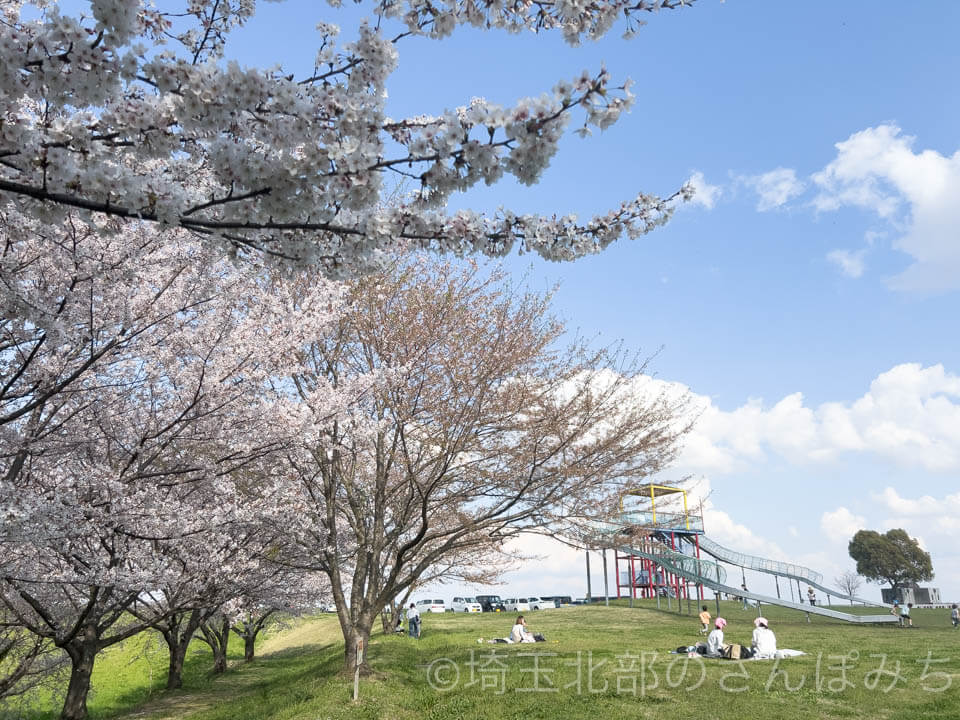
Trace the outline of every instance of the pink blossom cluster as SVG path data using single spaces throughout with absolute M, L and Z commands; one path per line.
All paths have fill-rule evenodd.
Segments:
M 286 263 L 317 266 L 330 276 L 345 276 L 378 266 L 383 253 L 419 247 L 443 252 L 501 254 L 516 244 L 551 259 L 569 259 L 600 250 L 615 237 L 644 234 L 667 219 L 676 203 L 691 194 L 687 187 L 665 199 L 642 193 L 615 210 L 579 224 L 572 216 L 528 217 L 517 223 L 508 209 L 494 215 L 448 216 L 443 208 L 451 195 L 510 174 L 526 185 L 539 181 L 575 111 L 584 113 L 580 134 L 608 127 L 633 103 L 628 82 L 616 87 L 606 70 L 585 74 L 507 109 L 480 99 L 436 117 L 388 118 L 384 112 L 389 78 L 398 63 L 401 38 L 413 34 L 442 38 L 463 24 L 512 30 L 561 30 L 570 43 L 605 33 L 618 16 L 635 25 L 638 14 L 688 4 L 687 0 L 606 0 L 602 2 L 374 2 L 377 24 L 362 24 L 354 41 L 337 46 L 337 26 L 321 22 L 315 69 L 300 79 L 280 69 L 247 68 L 223 59 L 232 29 L 253 19 L 254 0 L 188 0 L 183 8 L 159 10 L 141 0 L 94 0 L 87 15 L 66 15 L 56 2 L 5 2 L 5 21 L 0 24 L 0 192 L 18 199 L 22 212 L 44 220 L 49 205 L 97 212 L 123 220 L 184 227 L 239 254 L 258 253 Z M 413 181 L 413 193 L 387 203 L 388 193 L 400 181 Z
M 304 425 L 282 381 L 301 365 L 303 348 L 340 316 L 342 287 L 317 276 L 295 284 L 257 263 L 236 264 L 182 230 L 73 213 L 43 220 L 8 201 L 0 204 L 0 491 L 0 602 L 7 618 L 70 655 L 75 671 L 104 647 L 188 608 L 217 608 L 231 599 L 246 598 L 247 605 L 277 603 L 283 608 L 318 603 L 325 598 L 322 584 L 267 561 L 267 549 L 279 545 L 272 524 L 263 523 L 284 499 L 282 476 L 272 469 L 288 441 Z M 323 386 L 314 393 L 330 419 L 353 402 L 346 392 Z

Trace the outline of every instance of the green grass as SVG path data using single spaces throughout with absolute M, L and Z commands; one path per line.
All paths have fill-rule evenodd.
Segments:
M 478 644 L 477 639 L 507 634 L 514 615 L 425 615 L 421 641 L 398 636 L 376 636 L 368 653 L 375 674 L 360 681 L 360 701 L 351 702 L 352 680 L 341 673 L 343 647 L 335 616 L 321 616 L 266 639 L 254 664 L 235 663 L 224 677 L 209 677 L 209 652 L 196 651 L 187 666 L 184 691 L 162 692 L 163 669 L 155 654 L 126 647 L 103 658 L 95 674 L 91 713 L 93 718 L 217 720 L 319 720 L 379 718 L 446 720 L 477 718 L 530 720 L 576 718 L 775 718 L 779 720 L 830 718 L 960 719 L 960 632 L 950 628 L 948 611 L 914 610 L 914 630 L 885 626 L 859 627 L 814 616 L 809 624 L 802 612 L 764 607 L 780 646 L 803 650 L 809 655 L 779 662 L 698 661 L 668 654 L 672 648 L 700 640 L 696 617 L 656 609 L 652 601 L 638 601 L 632 610 L 623 603 L 527 613 L 531 628 L 546 635 L 548 643 L 516 646 Z M 728 641 L 748 643 L 755 613 L 722 602 Z M 933 660 L 946 660 L 929 666 L 932 674 L 924 683 L 921 677 L 928 650 Z M 882 655 L 886 671 L 900 663 L 900 679 L 880 672 Z M 848 666 L 844 683 L 838 666 L 845 655 Z M 951 688 L 940 692 L 925 691 L 948 681 Z M 587 669 L 591 662 L 595 668 L 591 687 Z M 438 689 L 436 678 L 449 683 L 450 688 Z M 530 692 L 537 680 L 543 692 Z M 537 662 L 543 670 L 538 677 L 534 670 Z M 686 662 L 686 678 L 679 677 Z
M 97 657 L 88 698 L 88 708 L 92 718 L 108 718 L 116 716 L 166 693 L 168 651 L 162 636 L 155 632 L 144 632 L 110 648 Z M 45 686 L 24 698 L 14 699 L 5 704 L 0 700 L 0 720 L 51 720 L 58 717 L 62 706 L 62 693 L 69 678 L 64 675 L 59 693 Z M 189 649 L 184 665 L 182 693 L 209 687 L 211 683 L 212 653 L 202 641 L 194 640 Z M 228 662 L 234 665 L 243 662 L 243 643 L 233 636 L 228 647 Z

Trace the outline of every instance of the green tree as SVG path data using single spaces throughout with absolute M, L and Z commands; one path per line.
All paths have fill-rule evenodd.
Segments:
M 921 548 L 916 540 L 911 538 L 904 529 L 892 529 L 883 534 L 870 530 L 861 530 L 856 533 L 848 545 L 849 554 L 857 562 L 856 571 L 869 581 L 889 583 L 894 589 L 923 581 L 930 580 L 934 577 L 930 555 Z

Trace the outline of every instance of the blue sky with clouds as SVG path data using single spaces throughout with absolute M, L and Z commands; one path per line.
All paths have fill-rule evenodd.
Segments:
M 508 105 L 605 63 L 615 79 L 633 78 L 637 105 L 612 128 L 584 139 L 569 135 L 539 186 L 527 188 L 508 181 L 456 198 L 453 206 L 592 215 L 644 191 L 667 195 L 692 178 L 700 192 L 667 226 L 636 242 L 622 241 L 601 255 L 566 265 L 513 256 L 505 263 L 540 288 L 560 282 L 555 307 L 574 329 L 648 351 L 663 347 L 653 365 L 659 380 L 694 394 L 702 415 L 674 474 L 692 474 L 707 499 L 707 530 L 716 540 L 745 551 L 786 558 L 818 568 L 828 579 L 851 567 L 845 543 L 857 528 L 905 527 L 931 551 L 943 599 L 960 601 L 960 346 L 957 336 L 960 284 L 960 50 L 956 41 L 960 4 L 947 0 L 919 3 L 857 0 L 784 3 L 765 0 L 700 0 L 691 8 L 652 15 L 634 39 L 622 40 L 617 29 L 600 41 L 570 49 L 559 35 L 518 35 L 462 29 L 446 40 L 407 39 L 399 44 L 400 65 L 389 86 L 391 115 L 436 114 L 480 96 Z M 313 59 L 316 21 L 340 22 L 348 38 L 359 9 L 333 11 L 321 3 L 298 1 L 262 5 L 256 18 L 233 39 L 232 52 L 248 64 L 282 64 L 292 71 L 307 71 Z M 500 592 L 585 594 L 581 557 L 538 541 L 528 546 L 546 556 L 506 580 Z M 757 588 L 772 591 L 772 582 L 756 579 Z

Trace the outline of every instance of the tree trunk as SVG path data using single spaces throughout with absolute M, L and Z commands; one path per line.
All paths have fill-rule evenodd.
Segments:
M 213 674 L 223 674 L 227 667 L 227 651 L 230 632 L 230 621 L 224 617 L 221 622 L 211 621 L 201 624 L 201 631 L 203 639 L 211 648 L 214 660 Z
M 201 616 L 200 610 L 196 609 L 191 612 L 186 626 L 183 631 L 178 633 L 178 624 L 171 619 L 171 624 L 169 629 L 161 632 L 168 646 L 169 660 L 167 686 L 168 690 L 178 689 L 182 687 L 182 675 L 186 652 L 195 633 L 200 624 Z
M 232 630 L 244 640 L 244 658 L 245 662 L 252 662 L 255 657 L 255 645 L 256 639 L 265 626 L 269 618 L 274 614 L 273 609 L 262 614 L 255 622 L 250 614 L 245 621 L 236 625 L 232 626 Z
M 169 648 L 169 653 L 168 676 L 166 688 L 168 690 L 180 689 L 182 686 L 182 675 L 186 649 L 186 645 L 177 645 L 179 646 Z
M 229 620 L 224 619 L 221 624 L 219 636 L 220 642 L 214 652 L 214 673 L 220 674 L 225 672 L 227 668 L 227 653 L 230 634 L 230 625 Z
M 214 657 L 213 674 L 224 674 L 227 668 L 226 651 L 214 650 Z
M 61 720 L 84 720 L 88 717 L 86 702 L 90 687 L 90 681 L 96 655 L 99 649 L 94 629 L 90 628 L 78 638 L 77 642 L 65 648 L 71 661 L 71 675 L 61 716 Z
M 363 660 L 361 664 L 361 673 L 369 673 L 368 655 L 369 639 L 372 631 L 373 617 L 364 617 L 356 623 L 344 629 L 345 642 L 345 662 L 344 671 L 353 672 L 357 664 L 357 645 L 358 641 L 362 642 L 363 652 Z

